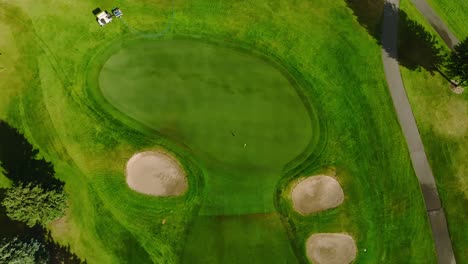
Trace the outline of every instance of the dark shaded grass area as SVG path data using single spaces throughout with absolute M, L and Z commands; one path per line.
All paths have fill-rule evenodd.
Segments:
M 393 5 L 380 0 L 373 1 L 371 0 L 345 0 L 349 8 L 352 10 L 358 21 L 376 41 L 382 47 L 381 37 L 382 31 L 381 31 L 383 16 L 391 15 L 393 14 L 384 14 L 384 9 L 399 14 L 398 37 L 398 50 L 396 51 L 384 46 L 383 47 L 390 56 L 398 60 L 399 64 L 411 70 L 417 69 L 421 67 L 432 73 L 437 72 L 441 72 L 439 68 L 445 60 L 446 55 L 442 46 L 437 41 L 436 36 L 426 31 L 426 29 L 416 21 L 410 18 L 407 13 Z M 389 5 L 391 8 L 384 8 Z
M 5 122 L 0 120 L 0 164 L 4 171 L 6 177 L 13 181 L 15 183 L 25 183 L 40 184 L 46 189 L 62 189 L 65 183 L 54 177 L 55 173 L 52 163 L 38 157 L 39 151 L 32 146 L 20 132 Z

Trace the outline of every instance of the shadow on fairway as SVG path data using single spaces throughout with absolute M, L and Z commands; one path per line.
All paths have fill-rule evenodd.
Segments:
M 383 47 L 390 56 L 398 60 L 399 64 L 411 70 L 417 69 L 421 67 L 433 74 L 435 71 L 439 72 L 438 67 L 444 62 L 446 55 L 444 51 L 437 41 L 436 37 L 430 33 L 426 31 L 424 27 L 414 20 L 410 19 L 406 13 L 392 4 L 386 3 L 382 0 L 345 0 L 346 4 L 353 12 L 361 26 L 365 28 L 370 35 L 376 40 L 378 44 L 382 46 L 381 37 L 381 32 L 383 16 L 398 16 L 398 47 L 397 52 L 389 47 Z M 388 11 L 384 14 L 384 10 Z
M 54 177 L 55 172 L 52 164 L 44 159 L 39 159 L 38 156 L 39 151 L 33 148 L 33 147 L 19 131 L 9 125 L 5 122 L 0 120 L 0 164 L 3 169 L 4 175 L 15 183 L 28 183 L 39 184 L 48 189 L 63 189 L 64 183 Z
M 53 264 L 60 264 L 64 263 L 71 264 L 87 264 L 86 260 L 82 260 L 76 255 L 70 251 L 70 245 L 64 246 L 59 244 L 54 241 L 51 235 L 51 232 L 41 227 L 36 227 L 37 231 L 40 236 L 38 240 L 45 245 L 45 251 L 47 255 L 48 259 L 48 263 Z
M 367 30 L 369 34 L 375 38 L 380 43 L 381 28 L 382 18 L 383 18 L 384 2 L 383 0 L 345 0 L 347 5 L 353 12 L 356 17 L 359 24 Z

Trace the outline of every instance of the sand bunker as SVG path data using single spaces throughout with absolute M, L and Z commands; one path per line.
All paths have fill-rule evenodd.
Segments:
M 187 190 L 188 186 L 184 171 L 177 161 L 166 153 L 154 151 L 136 153 L 127 163 L 126 171 L 127 175 L 126 177 L 127 183 L 131 189 L 141 193 L 158 196 L 175 196 L 183 194 Z
M 301 214 L 305 215 L 325 210 L 339 206 L 344 201 L 344 194 L 339 182 L 330 176 L 318 175 L 306 178 L 298 182 L 294 187 L 291 194 L 294 209 Z
M 352 262 L 356 257 L 357 248 L 354 239 L 350 236 L 346 234 L 334 233 L 317 233 L 319 234 L 314 234 L 309 237 L 306 243 L 306 253 L 308 258 L 312 263 L 317 264 L 347 264 Z

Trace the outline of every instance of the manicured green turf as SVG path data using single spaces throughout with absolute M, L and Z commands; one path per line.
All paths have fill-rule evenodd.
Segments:
M 259 214 L 236 216 L 204 216 L 197 218 L 192 229 L 184 251 L 182 263 L 243 263 L 297 263 L 293 251 L 291 250 L 288 238 L 279 217 L 275 212 L 268 214 Z
M 310 143 L 312 133 L 319 134 L 318 125 L 315 119 L 312 132 L 311 120 L 304 105 L 294 87 L 280 71 L 266 61 L 243 52 L 195 41 L 179 40 L 165 41 L 137 40 L 111 57 L 105 64 L 99 78 L 100 88 L 105 98 L 119 110 L 154 129 L 170 139 L 188 146 L 205 168 L 205 199 L 201 214 L 238 214 L 270 212 L 274 211 L 273 196 L 283 166 L 301 154 Z
M 468 37 L 468 1 L 464 0 L 427 0 L 431 6 L 437 13 L 446 23 L 447 25 L 460 40 Z
M 468 246 L 468 227 L 462 223 L 468 218 L 466 207 L 468 203 L 468 182 L 466 177 L 468 170 L 465 160 L 468 155 L 468 143 L 467 139 L 468 127 L 468 96 L 466 92 L 461 95 L 454 94 L 450 89 L 449 83 L 439 74 L 432 75 L 423 69 L 414 71 L 401 67 L 401 71 L 405 86 L 424 144 L 437 184 L 446 215 L 454 251 L 458 263 L 465 263 L 468 258 L 466 250 Z M 409 1 L 410 0 L 401 1 L 401 8 L 413 19 L 417 21 L 427 29 L 431 34 L 436 35 L 436 33 Z M 442 40 L 438 37 L 440 44 L 444 45 Z
M 278 65 L 245 52 L 192 40 L 173 40 L 159 41 L 139 39 L 128 43 L 105 63 L 100 73 L 99 86 L 103 95 L 111 104 L 124 113 L 148 126 L 174 141 L 188 146 L 205 169 L 205 186 L 203 202 L 199 215 L 218 215 L 219 217 L 198 217 L 193 226 L 185 251 L 190 252 L 186 262 L 206 263 L 207 259 L 214 263 L 244 263 L 248 260 L 290 260 L 293 256 L 283 227 L 278 217 L 271 219 L 260 214 L 274 212 L 274 194 L 284 165 L 299 156 L 310 145 L 312 138 L 312 123 L 314 128 L 314 139 L 318 138 L 319 126 L 314 113 L 307 113 L 308 102 L 303 102 L 297 92 L 300 88 L 290 76 L 284 76 Z M 226 245 L 212 250 L 196 249 L 207 237 L 217 237 L 216 244 Z M 261 224 L 276 219 L 276 225 Z M 228 215 L 246 215 L 237 217 Z M 202 243 L 210 248 L 214 246 Z M 276 254 L 269 254 L 272 249 Z
M 323 0 L 289 2 L 285 1 L 248 1 L 238 2 L 203 0 L 189 2 L 175 1 L 173 19 L 171 1 L 119 1 L 125 17 L 103 28 L 98 27 L 90 11 L 99 6 L 106 9 L 116 4 L 110 1 L 39 1 L 21 0 L 13 3 L 0 3 L 0 20 L 11 33 L 5 43 L 19 51 L 12 58 L 13 50 L 2 55 L 15 62 L 15 66 L 0 85 L 1 116 L 24 132 L 27 138 L 54 164 L 58 176 L 66 182 L 66 189 L 69 195 L 70 211 L 64 221 L 51 226 L 55 238 L 63 243 L 70 243 L 71 249 L 90 263 L 146 263 L 149 259 L 157 263 L 177 263 L 187 248 L 186 241 L 193 239 L 191 231 L 211 229 L 216 222 L 194 225 L 202 201 L 209 184 L 207 174 L 203 174 L 205 166 L 195 152 L 181 146 L 182 142 L 165 138 L 101 103 L 103 99 L 93 92 L 106 52 L 116 43 L 151 35 L 142 35 L 137 32 L 152 33 L 162 30 L 172 21 L 165 39 L 196 38 L 258 52 L 281 64 L 303 88 L 303 94 L 312 104 L 320 122 L 319 145 L 303 146 L 309 156 L 306 160 L 298 159 L 286 166 L 278 187 L 283 187 L 298 176 L 318 173 L 322 166 L 335 166 L 346 195 L 344 204 L 338 208 L 309 217 L 302 217 L 291 211 L 287 192 L 278 191 L 275 204 L 295 254 L 304 263 L 304 242 L 308 235 L 317 232 L 347 232 L 355 237 L 359 250 L 356 261 L 360 263 L 406 263 L 410 258 L 413 263 L 435 263 L 433 244 L 418 183 L 413 173 L 404 141 L 385 84 L 378 45 L 353 19 L 344 2 Z M 135 152 L 161 146 L 168 149 L 183 163 L 189 174 L 190 193 L 178 198 L 154 198 L 133 192 L 125 185 L 124 172 L 125 161 Z M 241 231 L 244 215 L 231 222 L 225 232 Z M 257 224 L 245 225 L 246 232 L 263 234 L 262 219 Z M 201 239 L 208 242 L 213 232 L 207 230 Z M 263 242 L 253 235 L 252 242 Z M 283 245 L 285 240 L 279 239 L 276 243 Z M 284 253 L 290 250 L 281 246 Z

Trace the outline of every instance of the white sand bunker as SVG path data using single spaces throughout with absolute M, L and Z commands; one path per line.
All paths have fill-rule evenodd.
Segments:
M 344 201 L 344 193 L 338 181 L 329 176 L 321 175 L 317 175 L 306 178 L 298 182 L 294 187 L 291 194 L 294 209 L 301 214 L 305 215 L 333 208 L 338 206 Z
M 188 186 L 184 170 L 182 168 L 175 159 L 171 157 L 166 153 L 154 151 L 148 151 L 135 154 L 127 163 L 126 172 L 127 173 L 126 180 L 130 188 L 138 192 L 151 195 L 160 196 L 175 196 L 183 194 L 187 190 Z
M 347 264 L 352 262 L 356 257 L 357 248 L 354 239 L 350 236 L 346 234 L 336 233 L 317 233 L 319 234 L 314 234 L 309 237 L 306 243 L 306 253 L 308 258 L 312 263 L 317 264 Z

